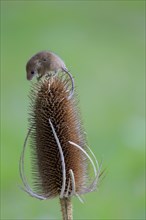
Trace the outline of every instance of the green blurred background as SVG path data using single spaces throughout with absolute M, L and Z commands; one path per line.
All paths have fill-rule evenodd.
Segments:
M 1 126 L 2 130 L 1 141 L 1 185 L 2 189 L 1 200 L 1 219 L 59 219 L 61 216 L 59 203 L 57 199 L 42 202 L 30 197 L 18 188 L 18 184 L 21 184 L 18 169 L 18 165 L 19 159 L 27 129 L 27 122 L 29 101 L 28 96 L 30 84 L 26 79 L 25 66 L 26 62 L 32 55 L 41 50 L 49 49 L 60 55 L 75 78 L 75 82 L 79 97 L 81 110 L 85 128 L 88 135 L 88 142 L 97 157 L 99 161 L 103 160 L 103 167 L 107 169 L 106 176 L 101 183 L 98 191 L 85 195 L 86 204 L 82 204 L 75 198 L 73 199 L 74 211 L 74 219 L 136 219 L 140 220 L 145 218 L 145 214 L 144 207 L 145 201 L 144 136 L 144 64 L 145 60 L 144 51 L 144 1 L 6 1 L 1 1 L 1 88 L 2 92 L 1 101 Z

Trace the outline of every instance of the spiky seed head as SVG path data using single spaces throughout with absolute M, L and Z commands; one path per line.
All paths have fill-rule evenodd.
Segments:
M 69 142 L 70 140 L 85 149 L 86 143 L 84 132 L 81 121 L 76 101 L 74 97 L 68 100 L 69 93 L 68 89 L 70 85 L 68 79 L 63 77 L 56 76 L 50 79 L 42 80 L 32 86 L 30 95 L 31 101 L 29 124 L 32 128 L 31 132 L 32 166 L 34 185 L 36 192 L 44 195 L 49 198 L 59 196 L 62 188 L 63 177 L 62 172 L 61 159 L 58 147 L 50 125 L 49 120 L 50 120 L 53 126 L 60 143 L 63 152 L 66 174 L 65 193 L 69 190 L 69 195 L 72 191 L 72 186 L 73 185 L 69 184 L 70 180 L 70 171 L 71 169 L 74 175 L 76 192 L 78 194 L 83 191 L 85 187 L 88 180 L 87 176 L 88 166 L 87 158 L 82 151 L 72 146 Z

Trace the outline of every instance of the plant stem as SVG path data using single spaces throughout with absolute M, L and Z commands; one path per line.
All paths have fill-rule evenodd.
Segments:
M 71 199 L 69 198 L 65 198 L 65 197 L 61 199 L 60 198 L 61 209 L 63 220 L 73 220 L 72 207 Z

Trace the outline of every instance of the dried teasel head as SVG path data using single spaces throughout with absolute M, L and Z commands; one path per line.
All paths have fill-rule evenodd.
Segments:
M 83 194 L 95 190 L 97 185 L 100 173 L 100 168 L 94 155 L 90 148 L 87 145 L 84 130 L 81 122 L 76 100 L 73 94 L 70 100 L 68 98 L 70 91 L 70 82 L 67 77 L 57 75 L 54 77 L 41 79 L 40 81 L 32 85 L 31 92 L 30 91 L 31 108 L 29 122 L 29 130 L 24 145 L 20 160 L 20 174 L 24 185 L 23 189 L 30 195 L 39 199 L 47 199 L 56 197 L 65 198 L 69 198 L 75 195 L 79 197 Z M 24 173 L 24 156 L 28 137 L 30 138 L 31 153 L 32 161 L 32 166 L 34 185 L 33 189 L 28 185 L 27 179 Z M 92 165 L 95 176 L 91 182 L 91 177 L 89 174 L 89 164 Z M 92 160 L 90 154 L 94 160 Z

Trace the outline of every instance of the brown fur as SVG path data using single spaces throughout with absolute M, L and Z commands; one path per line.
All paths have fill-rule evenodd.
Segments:
M 32 57 L 29 60 L 26 65 L 27 79 L 30 80 L 36 75 L 40 75 L 38 76 L 41 77 L 46 74 L 50 74 L 52 72 L 56 73 L 61 70 L 67 70 L 65 65 L 62 59 L 54 53 L 49 51 L 43 51 L 36 54 Z

